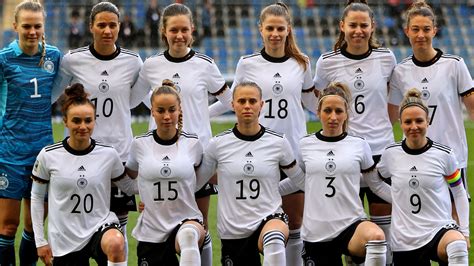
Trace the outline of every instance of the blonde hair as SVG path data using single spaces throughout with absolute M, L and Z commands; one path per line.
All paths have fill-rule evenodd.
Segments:
M 427 117 L 427 119 L 429 115 L 429 111 L 428 108 L 421 98 L 421 93 L 418 89 L 414 88 L 411 88 L 413 89 L 408 90 L 404 96 L 399 108 L 399 117 L 401 118 L 402 113 L 405 109 L 409 107 L 416 106 L 420 108 L 425 111 Z
M 262 24 L 268 16 L 272 15 L 273 16 L 284 17 L 290 27 L 292 26 L 292 20 L 289 12 L 289 8 L 283 3 L 280 2 L 273 4 L 267 6 L 261 11 L 259 21 L 259 26 L 262 26 Z M 285 42 L 285 55 L 295 59 L 303 68 L 306 72 L 307 64 L 309 60 L 301 51 L 297 45 L 292 29 L 290 31 Z
M 347 3 L 342 15 L 341 20 L 342 22 L 345 19 L 350 11 L 355 11 L 366 12 L 368 13 L 372 23 L 375 23 L 374 13 L 372 9 L 368 6 L 368 2 L 364 0 L 349 0 Z M 345 40 L 345 33 L 341 31 L 340 31 L 338 39 L 335 44 L 334 47 L 334 51 L 335 51 L 340 48 L 347 44 Z M 380 45 L 378 41 L 374 35 L 375 31 L 371 34 L 371 35 L 368 42 L 370 48 L 376 48 L 380 47 Z
M 18 21 L 18 19 L 20 11 L 25 10 L 35 12 L 41 12 L 43 16 L 44 19 L 46 19 L 46 13 L 43 7 L 39 1 L 37 0 L 25 0 L 16 6 L 14 12 L 14 17 L 16 24 Z M 41 42 L 42 48 L 40 61 L 38 65 L 39 66 L 43 66 L 45 55 L 46 57 L 46 38 L 44 33 L 43 33 Z
M 350 110 L 349 104 L 351 101 L 351 93 L 349 87 L 345 84 L 341 82 L 331 82 L 326 88 L 321 91 L 320 92 L 318 100 L 318 108 L 317 113 L 321 112 L 321 108 L 325 98 L 329 96 L 337 96 L 341 98 L 343 100 L 345 108 L 346 113 L 349 114 Z M 348 114 L 346 121 L 344 121 L 343 126 L 343 131 L 346 132 L 347 130 L 349 120 L 349 116 Z
M 180 111 L 179 115 L 178 116 L 178 124 L 177 122 L 178 128 L 178 136 L 182 133 L 183 125 L 183 112 L 181 106 L 181 99 L 173 81 L 172 81 L 168 79 L 164 79 L 162 82 L 162 86 L 154 88 L 152 94 L 150 98 L 151 103 L 153 106 L 153 100 L 156 96 L 164 94 L 170 94 L 176 96 L 178 103 Z

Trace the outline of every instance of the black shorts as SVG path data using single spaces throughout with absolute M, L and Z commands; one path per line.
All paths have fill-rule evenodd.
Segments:
M 443 262 L 438 256 L 437 251 L 438 246 L 441 239 L 449 230 L 456 230 L 457 226 L 455 225 L 449 225 L 438 231 L 438 232 L 429 243 L 422 247 L 414 250 L 408 251 L 393 251 L 393 261 L 395 265 L 418 266 L 430 266 L 432 261 L 438 262 L 440 266 L 446 266 L 449 264 L 447 262 Z
M 55 266 L 78 266 L 89 265 L 89 259 L 92 258 L 97 262 L 98 266 L 107 266 L 107 257 L 103 251 L 101 247 L 101 241 L 103 234 L 107 231 L 111 229 L 116 229 L 122 232 L 119 224 L 111 223 L 113 224 L 104 224 L 92 237 L 89 242 L 84 248 L 79 251 L 73 252 L 63 256 L 59 257 L 54 257 L 53 261 Z
M 195 193 L 195 198 L 197 199 L 207 197 L 213 195 L 218 194 L 218 190 L 217 186 L 210 183 L 208 183 L 205 185 L 199 190 Z
M 363 203 L 364 201 L 364 197 L 366 196 L 369 204 L 374 203 L 386 204 L 390 204 L 381 198 L 371 191 L 369 187 L 361 187 L 359 192 L 359 196 Z M 382 155 L 376 155 L 372 156 L 375 164 L 376 166 L 380 160 L 381 156 Z M 390 185 L 392 180 L 388 179 L 383 179 L 383 181 Z
M 268 216 L 263 220 L 255 232 L 250 236 L 246 238 L 236 239 L 221 239 L 221 263 L 223 266 L 232 265 L 261 266 L 260 253 L 258 247 L 258 240 L 262 230 L 265 224 L 270 220 L 275 219 L 279 219 L 283 221 L 288 225 L 288 216 L 283 213 L 277 213 Z
M 111 197 L 110 210 L 117 214 L 126 213 L 124 212 L 133 211 L 137 211 L 135 196 L 136 195 L 129 196 L 121 191 L 118 187 L 112 185 L 111 190 Z
M 137 258 L 138 256 L 137 265 L 162 265 L 179 266 L 179 262 L 176 251 L 175 246 L 176 236 L 178 231 L 182 224 L 188 221 L 194 221 L 199 223 L 204 226 L 202 221 L 191 219 L 184 219 L 180 224 L 176 226 L 170 234 L 168 238 L 165 242 L 155 243 L 139 241 L 137 247 Z
M 355 232 L 358 225 L 364 221 L 362 220 L 358 220 L 345 229 L 342 233 L 332 240 L 327 242 L 311 242 L 303 241 L 304 245 L 302 255 L 305 265 L 317 265 L 338 266 L 342 266 L 342 254 L 346 255 L 351 256 L 354 263 L 359 264 L 363 263 L 365 261 L 365 257 L 358 257 L 354 256 L 350 253 L 348 249 L 348 245 Z

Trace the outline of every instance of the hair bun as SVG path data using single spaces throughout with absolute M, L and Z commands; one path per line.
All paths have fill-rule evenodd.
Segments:
M 366 0 L 348 0 L 346 4 L 346 6 L 348 6 L 354 3 L 359 3 L 368 5 L 368 1 Z
M 168 86 L 174 88 L 175 88 L 175 84 L 172 80 L 168 79 L 164 79 L 162 82 L 162 86 Z
M 418 89 L 414 88 L 409 89 L 406 93 L 406 97 L 412 97 L 421 99 L 421 93 Z
M 64 94 L 65 94 L 67 98 L 76 98 L 74 99 L 81 98 L 87 98 L 88 94 L 85 92 L 84 87 L 81 83 L 75 83 L 73 84 L 67 88 L 65 90 Z

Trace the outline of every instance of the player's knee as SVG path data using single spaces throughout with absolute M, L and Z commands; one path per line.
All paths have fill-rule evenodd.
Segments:
M 11 221 L 5 221 L 3 226 L 1 229 L 0 234 L 8 236 L 15 236 L 16 233 L 19 225 L 19 222 Z
M 125 244 L 123 235 L 117 230 L 110 230 L 104 234 L 102 241 L 102 246 L 104 250 L 104 252 L 107 256 L 109 258 L 121 258 L 124 256 L 125 250 Z
M 177 234 L 177 239 L 179 246 L 181 250 L 192 247 L 193 246 L 197 246 L 199 238 L 199 229 L 194 225 L 190 224 L 186 224 L 182 226 L 181 227 Z
M 385 235 L 382 229 L 381 230 L 378 226 L 374 226 L 373 230 L 371 230 L 371 233 L 369 237 L 369 240 L 385 240 Z

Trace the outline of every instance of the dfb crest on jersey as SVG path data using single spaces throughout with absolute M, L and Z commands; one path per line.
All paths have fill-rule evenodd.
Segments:
M 278 82 L 279 83 L 275 83 L 272 88 L 273 93 L 276 95 L 280 95 L 283 91 L 283 86 Z
M 148 266 L 149 264 L 146 260 L 142 260 L 140 263 L 140 266 Z
M 332 174 L 334 173 L 336 169 L 336 165 L 334 161 L 332 160 L 334 159 L 328 159 L 330 160 L 326 163 L 325 168 L 328 174 Z
M 430 92 L 427 90 L 422 90 L 421 95 L 421 99 L 424 100 L 428 100 L 430 97 Z
M 49 59 L 48 59 L 44 61 L 43 65 L 43 69 L 49 73 L 53 73 L 55 69 L 54 63 Z
M 314 261 L 311 259 L 310 259 L 306 261 L 305 266 L 315 266 L 316 265 Z
M 171 172 L 171 171 L 170 167 L 166 166 L 165 166 L 161 168 L 160 172 L 163 177 L 167 177 L 170 176 Z
M 248 175 L 252 174 L 254 171 L 254 166 L 250 163 L 252 162 L 248 162 L 244 165 L 243 169 L 244 173 Z
M 77 186 L 80 188 L 84 188 L 86 187 L 88 183 L 87 179 L 81 177 L 81 179 L 80 177 L 77 181 Z
M 109 86 L 107 82 L 105 81 L 107 80 L 103 80 L 99 85 L 99 87 L 98 87 L 100 92 L 105 93 L 109 90 Z
M 233 262 L 232 259 L 227 257 L 226 259 L 225 257 L 224 264 L 222 265 L 227 266 L 233 266 Z
M 409 184 L 410 188 L 415 189 L 417 189 L 419 186 L 419 180 L 415 178 L 411 178 L 409 181 Z
M 7 178 L 7 174 L 3 173 L 0 176 L 0 190 L 4 190 L 9 187 L 9 182 Z
M 365 85 L 364 81 L 360 78 L 362 77 L 356 77 L 357 79 L 354 83 L 354 88 L 358 90 L 360 90 L 364 89 Z

